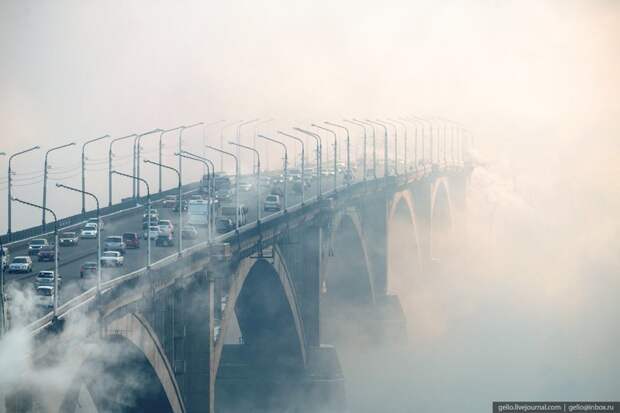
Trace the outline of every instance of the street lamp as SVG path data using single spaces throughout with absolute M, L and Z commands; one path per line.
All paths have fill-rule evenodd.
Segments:
M 275 120 L 272 118 L 268 118 L 270 119 L 261 120 L 257 122 L 254 124 L 253 143 L 252 147 L 256 149 L 256 140 L 259 129 L 260 126 L 271 122 Z M 267 154 L 267 161 L 265 162 L 266 168 L 267 170 L 269 166 L 269 164 L 268 151 Z M 255 173 L 256 166 L 257 165 L 253 164 L 253 173 Z
M 334 171 L 333 186 L 334 192 L 336 192 L 337 184 L 337 133 L 334 131 L 330 129 L 324 127 L 320 125 L 312 124 L 311 125 L 311 126 L 333 134 L 334 138 L 334 152 L 333 169 L 334 167 L 333 173 Z
M 283 201 L 284 209 L 285 213 L 287 209 L 287 193 L 288 171 L 288 153 L 287 146 L 282 142 L 278 140 L 264 135 L 258 134 L 258 137 L 274 143 L 278 144 L 282 146 L 284 150 L 284 163 L 283 167 L 284 179 L 284 199 Z M 302 189 L 303 187 L 303 181 L 302 183 Z
M 365 182 L 367 179 L 367 140 L 366 125 L 360 122 L 353 120 L 348 120 L 344 119 L 343 121 L 362 128 L 363 130 L 363 181 Z
M 318 176 L 317 199 L 320 199 L 322 194 L 321 186 L 322 178 L 322 142 L 320 137 L 318 134 L 296 127 L 293 129 L 305 134 L 314 138 L 316 142 L 316 157 Z
M 255 149 L 249 146 L 244 145 L 229 141 L 229 144 L 251 151 L 256 155 L 257 167 L 256 181 L 257 191 L 257 200 L 256 204 L 257 212 L 257 222 L 260 223 L 260 216 L 261 218 L 260 209 L 261 196 L 260 185 L 260 173 L 261 169 L 260 160 L 260 153 Z
M 327 121 L 324 122 L 324 123 L 331 126 L 340 128 L 345 130 L 346 132 L 346 155 L 347 175 L 348 177 L 347 181 L 347 185 L 349 185 L 352 177 L 351 173 L 350 162 L 350 138 L 349 129 L 346 127 L 342 125 L 335 123 Z
M 366 119 L 366 121 L 374 126 L 379 126 L 383 128 L 384 130 L 384 178 L 388 176 L 389 173 L 388 168 L 388 132 L 387 127 L 386 125 L 379 122 Z M 374 132 L 374 128 L 373 126 L 373 130 Z
M 226 128 L 240 124 L 244 122 L 243 120 L 238 120 L 240 121 L 234 121 L 223 126 L 220 132 L 220 146 L 223 147 L 224 145 L 224 132 Z M 220 153 L 220 172 L 224 172 L 223 164 L 223 160 L 224 154 Z M 205 146 L 206 148 L 206 143 Z
M 43 214 L 49 212 L 53 215 L 54 219 L 54 286 L 53 309 L 53 316 L 55 319 L 57 315 L 58 301 L 58 295 L 59 291 L 58 286 L 59 275 L 58 256 L 58 251 L 59 247 L 58 242 L 58 236 L 57 217 L 53 210 L 42 206 L 21 200 L 17 198 L 13 198 L 14 201 L 37 208 L 42 210 Z
M 210 126 L 214 126 L 219 124 L 223 122 L 225 122 L 225 120 L 222 120 L 224 119 L 212 122 L 203 124 L 203 133 L 202 152 L 202 156 L 205 157 L 206 155 L 206 150 L 205 146 L 207 143 L 207 130 Z M 203 164 L 203 174 L 204 176 L 205 169 L 209 167 L 208 166 Z
M 145 179 L 131 175 L 119 172 L 120 171 L 113 170 L 111 174 L 115 174 L 129 178 L 135 181 L 142 182 L 146 186 L 147 192 L 147 215 L 148 213 L 147 223 L 148 227 L 147 232 L 147 264 L 146 266 L 147 270 L 150 269 L 151 261 L 151 238 L 150 234 L 151 222 L 151 195 L 149 185 Z
M 394 161 L 395 165 L 394 170 L 395 175 L 398 175 L 398 131 L 397 126 L 393 123 L 384 120 L 380 122 L 376 121 L 379 123 L 383 122 L 384 124 L 392 126 L 394 129 Z
M 81 188 L 82 194 L 81 198 L 82 206 L 82 214 L 86 213 L 85 208 L 85 196 L 86 192 L 85 185 L 85 159 L 86 161 L 85 153 L 85 149 L 88 144 L 110 137 L 107 133 L 106 135 L 88 140 L 82 144 L 81 164 L 82 174 L 81 178 L 82 184 Z
M 215 167 L 212 161 L 206 158 L 192 153 L 187 151 L 183 151 L 182 153 L 175 153 L 175 155 L 199 162 L 203 164 L 206 168 L 207 172 L 207 176 L 209 188 L 208 190 L 209 198 L 208 234 L 208 241 L 211 242 L 213 237 L 214 217 L 215 210 L 214 209 L 214 203 L 213 199 L 214 193 L 214 185 L 213 183 L 215 171 Z M 188 204 L 188 210 L 189 208 L 189 202 Z
M 182 136 L 184 131 L 198 126 L 204 125 L 204 122 L 198 122 L 187 126 L 183 126 L 180 130 L 178 141 L 178 153 L 180 153 L 183 151 L 182 146 Z M 178 157 L 178 170 L 180 175 L 182 176 L 182 157 Z M 204 136 L 204 130 L 203 132 L 203 138 Z
M 372 131 L 372 150 L 373 148 L 372 154 L 373 176 L 374 179 L 377 179 L 376 157 L 376 137 L 375 130 L 373 125 L 367 122 L 356 119 L 351 119 L 354 121 L 365 126 L 371 127 L 370 128 L 371 133 Z
M 163 146 L 162 139 L 164 134 L 178 130 L 183 128 L 185 126 L 179 126 L 177 127 L 161 131 L 159 137 L 158 156 L 158 160 L 159 164 L 163 164 L 162 155 Z M 158 168 L 159 193 L 163 192 L 162 191 L 162 168 L 160 165 Z
M 430 121 L 426 119 L 419 117 L 415 116 L 411 116 L 411 118 L 420 122 L 423 122 L 428 125 L 429 129 L 429 139 L 430 155 L 430 159 L 431 169 L 433 164 L 434 158 L 434 148 L 433 123 Z M 424 128 L 423 130 L 422 144 L 423 162 L 425 157 L 424 148 Z
M 112 163 L 113 153 L 112 149 L 115 142 L 126 139 L 133 138 L 137 136 L 137 134 L 131 134 L 122 137 L 116 138 L 110 141 L 109 149 L 108 154 L 108 199 L 109 201 L 108 206 L 112 206 L 113 197 L 112 192 Z M 133 181 L 132 184 L 133 186 Z
M 59 150 L 71 146 L 75 146 L 75 142 L 70 143 L 51 148 L 47 151 L 45 155 L 44 168 L 43 195 L 42 216 L 42 220 L 43 232 L 45 232 L 46 219 L 45 215 L 47 203 L 47 187 L 48 165 L 48 157 L 51 152 Z
M 235 227 L 238 231 L 239 225 L 239 182 L 240 176 L 239 163 L 239 159 L 236 155 L 218 148 L 209 145 L 205 145 L 206 147 L 216 151 L 222 154 L 228 155 L 234 158 L 235 162 L 235 206 L 236 210 L 235 213 Z
M 133 180 L 133 184 L 134 192 L 133 190 L 134 198 L 140 199 L 140 186 L 138 181 L 140 178 L 140 165 L 141 143 L 142 138 L 151 134 L 158 133 L 163 130 L 158 128 L 138 135 L 134 139 L 134 146 L 133 150 L 134 160 L 134 175 L 138 180 Z
M 394 119 L 389 119 L 388 117 L 388 120 L 397 124 L 403 127 L 404 133 L 404 163 L 405 175 L 409 175 L 408 164 L 408 139 L 407 126 L 404 122 Z
M 158 166 L 160 169 L 163 168 L 174 171 L 177 175 L 178 179 L 178 189 L 179 211 L 179 215 L 178 248 L 178 255 L 181 256 L 182 252 L 182 234 L 181 236 L 183 226 L 182 213 L 182 178 L 180 172 L 176 169 L 172 167 L 156 162 L 148 160 L 144 160 L 144 163 L 151 164 Z
M 277 131 L 277 133 L 283 136 L 288 137 L 295 140 L 301 144 L 301 204 L 304 205 L 304 198 L 305 176 L 305 146 L 304 141 L 300 138 L 290 134 L 281 131 Z
M 254 119 L 245 121 L 237 125 L 236 136 L 236 142 L 240 144 L 241 138 L 241 133 L 242 127 L 260 121 L 259 117 Z M 240 149 L 238 146 L 236 149 L 236 155 L 238 158 L 240 153 Z
M 96 204 L 97 231 L 97 278 L 96 289 L 99 294 L 101 290 L 102 275 L 101 264 L 101 235 L 100 210 L 100 206 L 98 198 L 93 193 L 59 183 L 56 183 L 56 187 L 60 188 L 64 188 L 76 192 L 81 193 L 83 199 L 87 195 L 91 196 L 95 200 Z
M 421 154 L 420 160 L 424 169 L 425 161 L 425 127 L 426 123 L 417 119 L 409 118 L 403 118 L 401 119 L 414 125 L 414 163 L 416 174 L 418 170 L 418 126 L 421 126 L 420 152 Z
M 18 156 L 41 148 L 37 145 L 28 149 L 15 153 L 10 156 L 8 160 L 8 218 L 7 233 L 9 241 L 13 240 L 12 239 L 12 178 L 12 174 L 11 163 L 13 159 Z

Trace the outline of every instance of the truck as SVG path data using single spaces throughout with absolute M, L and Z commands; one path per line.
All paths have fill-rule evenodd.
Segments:
M 209 217 L 209 209 L 210 203 L 206 200 L 190 200 L 188 204 L 187 223 L 188 225 L 199 226 L 207 226 Z

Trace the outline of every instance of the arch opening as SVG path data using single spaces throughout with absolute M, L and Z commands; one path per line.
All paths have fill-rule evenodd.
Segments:
M 453 232 L 452 211 L 449 191 L 445 180 L 439 180 L 436 185 L 435 192 L 433 199 L 431 218 L 431 258 L 437 262 L 444 260 L 450 256 L 453 239 Z

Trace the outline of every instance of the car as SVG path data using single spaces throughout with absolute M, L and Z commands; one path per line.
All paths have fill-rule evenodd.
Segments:
M 45 261 L 54 261 L 56 256 L 56 250 L 54 245 L 47 245 L 43 247 L 42 247 L 37 254 L 39 263 L 40 262 Z M 58 254 L 58 258 L 60 261 L 60 254 Z
M 102 267 L 113 266 L 118 267 L 124 265 L 124 258 L 119 251 L 105 251 L 101 256 L 100 260 L 100 264 Z
M 54 271 L 40 271 L 35 278 L 34 284 L 35 288 L 42 286 L 54 286 L 55 279 L 55 275 Z M 62 277 L 60 274 L 58 277 L 58 289 L 60 290 L 62 283 Z
M 251 183 L 247 182 L 242 182 L 239 184 L 239 188 L 241 191 L 248 192 L 252 191 L 253 187 L 253 186 Z
M 80 270 L 80 278 L 83 278 L 90 275 L 96 275 L 97 273 L 98 266 L 97 262 L 90 261 L 88 262 L 84 262 L 81 267 Z
M 170 208 L 174 207 L 177 202 L 177 197 L 174 195 L 167 195 L 164 199 L 162 205 L 165 208 Z
M 36 288 L 35 293 L 35 299 L 34 301 L 36 306 L 41 307 L 48 309 L 53 307 L 54 301 L 54 290 L 53 286 L 40 286 Z
M 34 239 L 29 242 L 28 249 L 29 256 L 30 255 L 36 255 L 43 246 L 47 246 L 49 244 L 48 243 L 47 239 Z
M 158 226 L 152 225 L 149 230 L 145 231 L 143 235 L 143 239 L 148 239 L 155 240 L 160 233 L 160 229 Z
M 80 234 L 80 238 L 85 239 L 92 239 L 97 238 L 98 231 L 98 227 L 96 223 L 87 223 L 83 228 Z
M 124 254 L 125 252 L 126 246 L 124 242 L 123 241 L 122 236 L 109 236 L 105 239 L 104 244 L 104 251 L 118 251 L 119 253 Z
M 181 234 L 183 239 L 195 239 L 198 237 L 198 233 L 197 229 L 193 226 L 188 225 L 183 227 L 182 232 Z
M 60 235 L 59 240 L 59 245 L 63 247 L 66 246 L 77 246 L 79 241 L 79 237 L 77 233 L 75 232 L 65 232 Z
M 226 201 L 228 201 L 232 199 L 232 191 L 228 189 L 221 189 L 216 191 L 215 196 L 217 200 L 221 202 Z
M 180 204 L 177 200 L 173 208 L 174 213 L 175 212 L 179 212 L 179 206 L 181 206 L 183 212 L 188 210 L 188 204 L 187 200 L 182 200 Z
M 19 272 L 24 273 L 28 273 L 32 272 L 32 259 L 28 256 L 15 256 L 12 261 L 8 268 L 9 273 L 17 273 Z
M 160 220 L 158 225 L 160 229 L 160 232 L 167 232 L 171 234 L 174 234 L 174 226 L 170 220 Z
M 0 250 L 1 260 L 1 265 L 3 270 L 7 270 L 9 262 L 10 258 L 9 252 L 7 247 L 2 246 Z
M 165 246 L 169 247 L 174 245 L 174 239 L 171 233 L 159 233 L 159 234 L 156 239 L 155 245 L 158 246 Z
M 279 211 L 282 209 L 281 200 L 279 195 L 271 194 L 265 198 L 264 205 L 264 211 Z
M 92 224 L 96 224 L 101 231 L 105 231 L 103 230 L 105 229 L 103 220 L 95 218 L 91 218 L 87 220 L 87 224 L 92 223 Z
M 140 247 L 140 239 L 137 233 L 133 232 L 126 232 L 122 234 L 123 243 L 124 242 L 126 246 L 126 248 L 131 248 L 135 249 Z
M 215 222 L 216 230 L 219 233 L 226 233 L 232 231 L 234 228 L 234 223 L 230 218 L 226 217 L 218 217 Z

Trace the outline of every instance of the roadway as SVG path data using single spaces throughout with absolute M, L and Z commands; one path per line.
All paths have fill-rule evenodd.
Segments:
M 96 282 L 95 276 L 80 278 L 80 268 L 84 262 L 97 260 L 97 239 L 80 239 L 77 246 L 59 248 L 59 272 L 62 278 L 62 284 L 59 296 L 59 305 L 80 294 L 94 286 Z M 109 217 L 103 218 L 104 228 L 102 232 L 102 244 L 106 236 L 115 235 L 120 235 L 124 232 L 135 232 L 142 236 L 142 218 L 145 208 L 139 207 L 127 213 Z M 146 241 L 141 237 L 140 248 L 126 250 L 124 265 L 120 267 L 102 267 L 102 281 L 106 281 L 142 268 L 146 266 Z M 5 282 L 9 295 L 12 288 L 23 290 L 30 289 L 34 292 L 34 278 L 39 271 L 54 269 L 54 262 L 38 262 L 36 256 L 32 256 L 33 260 L 33 272 L 26 274 L 12 274 L 5 272 Z M 251 191 L 246 192 L 240 191 L 240 203 L 248 207 L 247 224 L 253 223 L 257 219 L 256 202 L 257 193 L 254 184 Z M 151 244 L 151 263 L 177 253 L 176 236 L 175 245 L 171 247 L 157 247 L 153 240 Z M 173 212 L 172 208 L 162 208 L 158 201 L 151 206 L 159 211 L 160 219 L 168 219 L 172 221 L 175 228 L 175 236 L 179 230 L 178 213 Z M 191 240 L 183 239 L 183 249 L 207 240 L 207 227 L 198 227 L 199 235 L 197 239 Z M 292 191 L 292 185 L 289 184 L 288 197 L 288 206 L 292 206 L 301 202 L 301 195 Z M 20 245 L 9 249 L 11 258 L 22 255 L 28 255 L 27 245 Z M 305 197 L 307 201 L 315 197 L 318 191 L 315 178 L 310 188 L 305 189 Z M 323 176 L 322 183 L 323 191 L 330 191 L 333 187 L 333 177 Z M 268 191 L 261 187 L 261 219 L 274 213 L 262 211 L 263 203 Z M 80 231 L 80 229 L 67 229 L 67 231 Z M 343 185 L 342 178 L 337 185 Z M 48 237 L 48 241 L 53 242 L 53 238 Z M 187 213 L 183 216 L 185 223 Z M 61 234 L 64 229 L 58 229 Z M 42 310 L 39 315 L 45 315 Z M 253 182 L 245 178 L 244 181 Z

